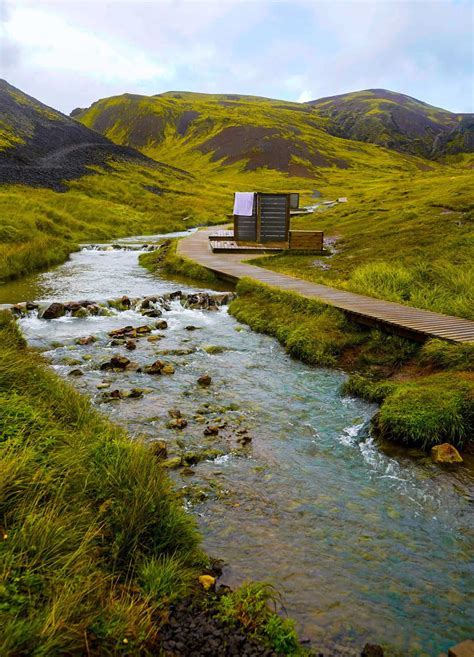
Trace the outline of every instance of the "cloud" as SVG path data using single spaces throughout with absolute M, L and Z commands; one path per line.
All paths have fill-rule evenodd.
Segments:
M 0 0 L 4 32 L 0 53 L 2 70 L 10 82 L 46 103 L 67 111 L 76 105 L 87 106 L 97 98 L 126 92 L 154 94 L 170 89 L 212 92 L 232 92 L 301 101 L 362 89 L 382 87 L 412 95 L 435 105 L 458 111 L 469 111 L 472 100 L 472 4 L 459 0 L 400 0 L 396 2 L 334 0 L 330 1 L 218 0 L 34 0 Z
M 297 102 L 301 103 L 305 103 L 311 100 L 314 100 L 314 97 L 311 91 L 307 90 L 303 90 L 300 94 L 297 99 Z
M 67 21 L 51 12 L 24 7 L 12 12 L 10 19 L 5 26 L 5 33 L 11 44 L 19 49 L 19 44 L 28 44 L 28 58 L 33 67 L 44 70 L 67 71 L 74 73 L 86 74 L 92 78 L 108 80 L 120 80 L 128 82 L 159 78 L 168 79 L 173 78 L 173 68 L 163 64 L 142 51 L 130 49 L 127 44 L 104 40 L 97 36 L 72 25 Z

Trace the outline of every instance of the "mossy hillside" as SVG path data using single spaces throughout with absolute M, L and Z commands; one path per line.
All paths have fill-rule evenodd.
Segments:
M 84 124 L 100 132 L 118 144 L 132 146 L 152 158 L 196 172 L 201 171 L 208 176 L 217 174 L 227 167 L 238 163 L 237 171 L 252 171 L 262 166 L 286 173 L 291 177 L 316 178 L 332 173 L 333 169 L 365 169 L 377 175 L 407 170 L 415 171 L 425 165 L 422 159 L 396 153 L 367 144 L 337 138 L 325 131 L 326 120 L 308 105 L 252 97 L 194 94 L 177 92 L 150 97 L 126 94 L 97 101 L 88 109 L 74 116 Z
M 356 326 L 345 318 L 342 312 L 318 302 L 290 292 L 284 292 L 247 279 L 242 279 L 237 286 L 238 297 L 231 303 L 229 310 L 238 320 L 247 323 L 254 330 L 272 335 L 278 339 L 290 354 L 311 364 L 332 367 L 342 367 L 357 374 L 352 376 L 344 388 L 345 393 L 357 395 L 369 401 L 380 403 L 381 407 L 374 420 L 374 425 L 381 437 L 424 448 L 447 441 L 460 446 L 471 444 L 474 430 L 474 347 L 470 345 L 448 345 L 435 339 L 422 345 L 394 336 Z
M 347 289 L 351 291 L 444 313 L 474 319 L 474 232 L 472 195 L 470 191 L 471 170 L 461 166 L 409 176 L 402 174 L 390 180 L 372 179 L 368 175 L 363 185 L 361 177 L 355 184 L 348 179 L 322 187 L 325 197 L 336 198 L 340 194 L 348 197 L 348 202 L 314 214 L 293 219 L 292 226 L 299 229 L 319 229 L 324 231 L 326 237 L 336 238 L 335 252 L 330 258 L 285 254 L 267 257 L 251 262 L 271 269 L 313 281 Z
M 398 150 L 429 157 L 442 155 L 440 137 L 449 136 L 462 123 L 464 115 L 450 112 L 427 104 L 412 97 L 382 89 L 371 89 L 358 92 L 354 92 L 312 101 L 308 104 L 316 110 L 320 116 L 327 118 L 327 129 L 333 134 L 347 138 L 370 142 Z M 470 145 L 459 138 L 456 146 L 451 138 L 449 148 L 451 152 L 466 150 Z

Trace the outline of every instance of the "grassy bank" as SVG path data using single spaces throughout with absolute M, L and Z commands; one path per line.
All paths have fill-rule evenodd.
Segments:
M 90 402 L 44 366 L 42 358 L 27 348 L 9 314 L 0 313 L 0 470 L 0 653 L 6 657 L 22 655 L 159 655 L 160 629 L 166 619 L 168 605 L 201 588 L 198 578 L 208 568 L 208 560 L 200 548 L 200 539 L 192 518 L 183 511 L 182 502 L 156 457 L 140 439 L 131 440 L 122 430 L 91 408 Z M 248 632 L 272 647 L 287 638 L 287 654 L 299 654 L 294 626 L 261 606 L 270 599 L 258 588 L 249 587 L 223 597 L 206 595 L 206 612 L 242 629 L 239 613 L 246 605 L 255 609 Z
M 324 230 L 325 236 L 334 238 L 336 250 L 331 257 L 320 257 L 284 254 L 262 258 L 251 263 L 316 282 L 335 286 L 358 293 L 444 313 L 474 319 L 474 207 L 470 190 L 471 169 L 460 167 L 421 173 L 409 177 L 404 174 L 394 175 L 391 179 L 359 178 L 353 181 L 349 178 L 332 181 L 322 189 L 326 198 L 348 197 L 348 201 L 327 210 L 292 219 L 293 228 Z
M 177 254 L 177 250 L 178 240 L 166 240 L 159 250 L 140 255 L 139 260 L 141 265 L 151 271 L 160 271 L 162 274 L 176 277 L 176 275 L 184 279 L 188 279 L 192 283 L 196 282 L 218 288 L 222 287 L 222 283 L 213 272 L 202 266 L 192 261 Z
M 158 627 L 155 616 L 167 601 L 190 590 L 205 559 L 199 548 L 199 537 L 191 518 L 184 513 L 179 499 L 155 459 L 140 441 L 131 441 L 124 432 L 93 410 L 89 402 L 43 366 L 41 359 L 24 346 L 15 326 L 6 314 L 1 314 L 0 384 L 1 464 L 0 518 L 2 523 L 1 560 L 0 651 L 2 655 L 28 655 L 87 654 L 138 654 L 156 642 Z
M 291 355 L 314 365 L 343 368 L 353 373 L 343 391 L 382 404 L 373 422 L 376 432 L 384 438 L 425 448 L 447 441 L 461 447 L 473 444 L 474 424 L 474 346 L 449 344 L 434 339 L 422 345 L 405 339 L 355 325 L 347 320 L 342 312 L 294 293 L 281 291 L 248 279 L 242 279 L 237 286 L 238 297 L 230 304 L 230 311 L 238 320 L 246 323 L 254 330 L 275 336 Z

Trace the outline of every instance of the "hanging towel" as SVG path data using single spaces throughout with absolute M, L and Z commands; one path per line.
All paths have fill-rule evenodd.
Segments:
M 233 213 L 234 215 L 251 217 L 253 213 L 254 198 L 255 194 L 254 192 L 235 192 L 234 199 L 234 208 Z

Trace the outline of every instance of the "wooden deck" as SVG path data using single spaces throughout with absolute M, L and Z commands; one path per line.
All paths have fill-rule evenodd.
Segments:
M 310 282 L 248 264 L 242 262 L 242 254 L 228 253 L 212 253 L 209 243 L 209 236 L 217 231 L 215 227 L 195 232 L 179 241 L 177 253 L 195 261 L 209 269 L 222 278 L 235 282 L 244 277 L 249 277 L 257 281 L 286 290 L 296 292 L 306 297 L 317 299 L 344 311 L 357 322 L 378 327 L 422 341 L 428 337 L 435 337 L 454 342 L 474 342 L 474 325 L 473 321 L 415 308 L 392 302 L 381 300 Z M 248 254 L 243 257 L 248 260 L 252 255 Z

